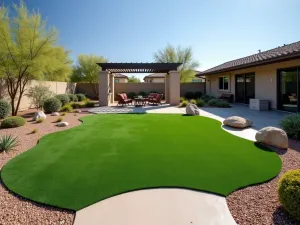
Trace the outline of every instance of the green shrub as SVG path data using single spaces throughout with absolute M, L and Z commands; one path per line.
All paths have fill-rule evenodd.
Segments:
M 191 99 L 190 102 L 192 104 L 196 104 L 196 100 L 195 99 Z
M 294 138 L 298 140 L 300 140 L 300 113 L 294 113 L 296 114 L 291 114 L 284 117 L 280 122 L 280 127 L 286 132 L 289 137 Z
M 62 105 L 63 106 L 70 102 L 70 97 L 69 99 L 68 95 L 64 94 L 61 94 L 54 96 L 61 101 Z
M 293 217 L 298 220 L 300 220 L 300 169 L 296 169 L 298 170 L 292 170 L 287 172 L 281 177 L 279 181 L 278 190 L 279 200 L 284 209 Z
M 219 100 L 218 99 L 216 106 L 216 107 L 223 108 L 230 108 L 231 107 L 229 103 L 227 101 Z
M 185 100 L 181 102 L 180 107 L 186 107 L 187 106 L 189 102 L 186 100 Z
M 136 96 L 138 95 L 134 92 L 129 92 L 128 94 L 127 92 L 127 97 L 130 99 L 134 99 L 135 95 Z
M 203 99 L 205 103 L 207 103 L 212 99 L 216 99 L 214 96 L 204 95 L 201 97 L 202 101 Z
M 193 99 L 194 97 L 194 93 L 192 92 L 186 92 L 185 94 L 185 98 L 189 100 L 189 99 Z
M 186 100 L 185 99 L 184 97 L 180 97 L 180 103 L 181 103 Z
M 17 146 L 18 146 L 18 142 L 19 144 L 17 137 L 13 137 L 12 135 L 5 135 L 0 138 L 0 153 L 5 151 L 6 152 L 10 151 L 11 150 Z
M 76 102 L 73 102 L 69 104 L 73 107 L 71 108 L 75 109 L 82 108 L 84 106 L 80 103 Z
M 74 94 L 68 94 L 68 96 L 71 102 L 78 102 L 78 99 L 76 95 Z
M 202 97 L 202 92 L 195 92 L 194 94 L 194 98 L 196 98 L 197 99 Z
M 60 110 L 62 112 L 72 112 L 73 110 L 72 106 L 70 105 L 72 104 L 67 104 L 63 106 L 62 106 Z
M 43 118 L 38 118 L 36 121 L 36 123 L 40 123 L 44 122 L 45 119 Z
M 214 106 L 215 108 L 219 100 L 217 99 L 210 99 L 208 102 L 209 107 L 210 106 Z
M 205 103 L 204 104 L 204 100 L 200 99 L 197 99 L 196 104 L 198 107 L 203 107 Z
M 61 116 L 65 116 L 66 114 L 66 112 L 63 112 L 59 115 Z
M 60 107 L 61 109 L 62 104 L 60 100 L 55 97 L 50 97 L 52 98 L 49 98 L 44 101 L 43 108 L 44 109 L 46 113 L 50 113 L 59 111 Z
M 53 94 L 51 90 L 50 91 L 50 86 L 45 86 L 40 84 L 29 88 L 27 93 L 26 96 L 30 99 L 31 103 L 31 104 L 35 106 L 35 108 L 39 109 L 43 107 L 44 101 L 52 96 L 53 96 Z
M 142 96 L 145 97 L 147 96 L 147 93 L 144 91 L 141 91 L 137 94 Z
M 26 121 L 23 117 L 17 116 L 12 116 L 10 117 L 9 117 L 3 120 L 1 124 L 1 128 L 13 128 L 23 126 L 26 122 Z
M 31 132 L 31 134 L 37 133 L 38 131 L 35 127 Z
M 3 119 L 7 117 L 11 111 L 11 106 L 8 102 L 4 100 L 0 100 L 0 119 Z
M 58 117 L 56 121 L 57 122 L 62 122 L 63 120 L 63 118 L 62 117 Z
M 89 101 L 85 103 L 85 107 L 90 108 L 94 107 L 96 105 L 94 104 L 96 103 Z
M 87 97 L 83 94 L 79 93 L 80 94 L 76 94 L 78 101 L 84 101 L 86 98 Z

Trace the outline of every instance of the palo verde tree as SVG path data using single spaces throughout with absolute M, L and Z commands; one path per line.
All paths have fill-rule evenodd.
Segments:
M 141 82 L 140 78 L 137 77 L 133 75 L 129 77 L 128 78 L 128 83 L 141 83 Z
M 11 14 L 9 12 L 8 7 L 0 6 L 0 75 L 7 85 L 8 94 L 11 100 L 12 110 L 12 115 L 16 115 L 18 111 L 23 94 L 26 90 L 26 86 L 30 80 L 37 79 L 42 79 L 47 80 L 49 75 L 49 80 L 66 80 L 71 71 L 70 62 L 68 52 L 56 44 L 57 32 L 52 28 L 47 30 L 46 23 L 42 18 L 40 14 L 33 11 L 29 11 L 21 0 L 20 4 L 13 4 Z
M 189 82 L 194 77 L 196 73 L 195 70 L 199 65 L 199 63 L 194 59 L 192 49 L 191 47 L 183 48 L 180 45 L 176 48 L 171 45 L 167 45 L 164 49 L 160 50 L 153 55 L 154 59 L 155 62 L 162 63 L 181 63 L 183 64 L 179 67 L 180 73 L 180 81 L 183 82 Z
M 99 72 L 102 68 L 96 63 L 102 63 L 107 62 L 107 58 L 106 60 L 103 56 L 87 55 L 82 54 L 78 56 L 77 63 L 73 68 L 73 71 L 71 77 L 71 81 L 74 82 L 83 82 L 92 84 L 93 90 L 96 96 L 98 96 L 99 91 L 98 90 L 99 77 Z

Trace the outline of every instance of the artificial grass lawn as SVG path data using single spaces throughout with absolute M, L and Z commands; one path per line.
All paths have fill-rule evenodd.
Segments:
M 221 122 L 204 117 L 192 117 L 179 115 L 137 114 L 84 116 L 82 125 L 68 130 L 50 134 L 42 138 L 37 146 L 9 161 L 2 170 L 1 175 L 4 184 L 12 191 L 22 196 L 35 201 L 59 207 L 77 210 L 109 197 L 122 193 L 138 189 L 160 187 L 179 187 L 206 191 L 225 196 L 237 189 L 248 185 L 265 181 L 272 178 L 278 174 L 281 168 L 281 161 L 276 153 L 256 147 L 253 142 L 234 136 L 221 129 Z

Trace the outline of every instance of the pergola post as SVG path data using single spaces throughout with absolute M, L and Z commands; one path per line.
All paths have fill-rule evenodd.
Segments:
M 170 71 L 168 76 L 169 76 L 168 88 L 169 96 L 169 104 L 172 105 L 179 105 L 180 101 L 180 72 L 178 71 Z
M 108 106 L 110 101 L 109 98 L 109 81 L 110 75 L 108 71 L 100 71 L 99 74 L 99 106 Z
M 111 93 L 110 96 L 110 103 L 113 104 L 114 102 L 114 96 L 115 98 L 114 91 L 114 74 L 110 73 L 110 81 L 109 79 L 110 93 Z
M 169 103 L 169 76 L 170 76 L 168 72 L 165 77 L 165 99 L 166 103 Z

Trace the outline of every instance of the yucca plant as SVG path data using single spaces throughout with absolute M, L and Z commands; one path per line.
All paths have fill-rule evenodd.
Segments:
M 5 152 L 3 151 L 7 152 L 13 149 L 17 146 L 18 146 L 19 142 L 17 138 L 18 137 L 14 137 L 11 135 L 5 135 L 1 137 L 0 138 L 0 152 Z

